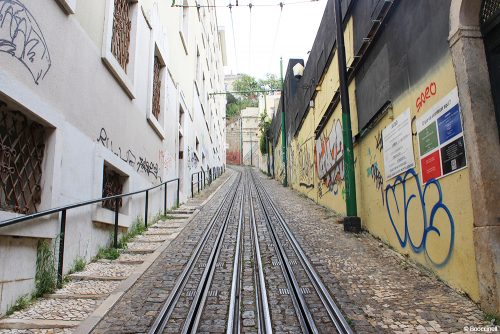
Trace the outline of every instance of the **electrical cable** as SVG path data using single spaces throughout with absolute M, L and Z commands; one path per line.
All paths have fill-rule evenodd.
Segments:
M 290 5 L 295 5 L 321 1 L 319 0 L 299 0 L 297 1 L 282 2 L 271 4 L 251 4 L 251 3 L 247 5 L 238 5 L 238 1 L 236 1 L 236 5 L 232 5 L 231 3 L 228 5 L 176 5 L 174 1 L 172 4 L 172 7 L 193 8 L 222 8 L 227 7 L 231 9 L 233 7 L 243 8 L 250 7 L 248 8 L 257 7 L 274 7 L 278 6 L 282 8 L 285 6 Z
M 273 39 L 272 50 L 270 55 L 269 62 L 268 67 L 267 65 L 268 70 L 268 72 L 271 67 L 272 63 L 276 47 L 277 38 L 279 33 L 280 25 L 283 11 L 283 7 L 281 7 L 280 13 L 277 24 L 274 37 Z
M 234 22 L 232 12 L 232 4 L 230 3 L 228 7 L 229 7 L 231 20 L 232 30 L 233 40 L 233 44 L 235 59 L 235 67 L 237 73 L 238 71 L 238 66 L 237 55 L 235 37 Z

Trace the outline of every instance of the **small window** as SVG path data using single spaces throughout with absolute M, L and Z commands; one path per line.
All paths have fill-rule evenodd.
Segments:
M 131 6 L 129 0 L 114 0 L 113 28 L 112 33 L 111 51 L 124 71 L 127 72 L 127 66 L 129 62 L 130 54 L 129 56 L 130 39 L 132 22 L 131 21 Z
M 118 195 L 123 193 L 124 185 L 127 179 L 127 176 L 122 175 L 111 167 L 105 164 L 103 170 L 102 198 L 107 197 Z M 116 200 L 106 200 L 102 202 L 103 208 L 109 209 L 115 211 Z M 123 203 L 122 197 L 118 202 L 120 208 L 122 207 Z
M 188 0 L 183 0 L 183 5 L 181 14 L 179 32 L 183 46 L 185 50 L 185 53 L 188 54 L 188 49 L 189 27 L 189 5 Z
M 164 66 L 160 61 L 158 56 L 154 56 L 154 63 L 153 86 L 153 91 L 152 112 L 154 117 L 158 120 L 161 112 L 161 99 L 160 101 L 161 93 L 161 89 L 162 83 L 161 72 Z
M 0 100 L 0 209 L 17 213 L 28 214 L 37 212 L 37 206 L 41 203 L 43 162 L 45 148 L 46 130 L 42 125 L 30 120 L 20 112 L 10 108 Z

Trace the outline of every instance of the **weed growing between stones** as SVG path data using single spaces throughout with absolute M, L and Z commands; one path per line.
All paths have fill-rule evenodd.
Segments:
M 77 257 L 73 263 L 72 267 L 71 268 L 68 273 L 68 274 L 72 274 L 74 273 L 83 271 L 85 267 L 86 263 L 85 259 L 81 257 Z
M 35 298 L 43 296 L 45 294 L 54 292 L 56 288 L 57 280 L 57 272 L 55 264 L 54 256 L 54 252 L 53 248 L 51 244 L 48 240 L 42 240 L 38 243 L 36 264 L 35 287 L 36 287 L 34 295 Z
M 30 295 L 26 295 L 19 297 L 13 305 L 9 307 L 7 311 L 6 312 L 6 316 L 9 316 L 15 312 L 18 311 L 22 310 L 29 306 L 31 304 L 32 300 L 29 296 Z

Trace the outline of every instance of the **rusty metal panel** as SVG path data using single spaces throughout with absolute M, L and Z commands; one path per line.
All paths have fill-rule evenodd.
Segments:
M 0 100 L 0 209 L 6 211 L 10 211 L 24 214 L 28 214 L 37 212 L 37 206 L 41 201 L 41 193 L 42 165 L 45 148 L 46 129 L 42 125 L 30 120 L 20 112 L 10 108 Z

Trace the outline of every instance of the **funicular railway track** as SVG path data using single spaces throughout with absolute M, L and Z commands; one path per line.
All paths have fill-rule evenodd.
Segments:
M 322 333 L 352 333 L 351 329 L 308 259 L 259 179 L 250 169 L 238 173 L 230 189 L 221 202 L 187 264 L 148 333 L 194 333 L 198 331 L 236 333 L 246 332 L 242 327 L 246 304 L 254 305 L 255 326 L 252 330 L 261 333 L 287 332 Z M 242 283 L 252 281 L 253 302 L 243 303 L 244 296 Z M 251 253 L 251 270 L 242 270 Z

